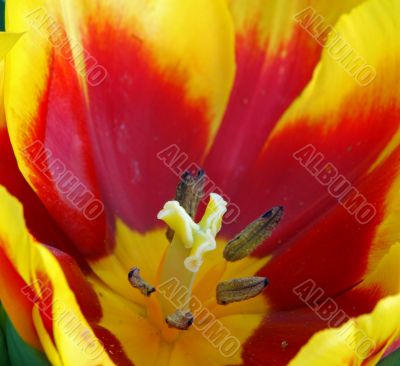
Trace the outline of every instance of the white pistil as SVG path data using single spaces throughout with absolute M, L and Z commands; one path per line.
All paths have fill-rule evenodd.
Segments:
M 199 224 L 195 223 L 188 213 L 183 209 L 177 201 L 169 201 L 165 204 L 163 209 L 158 213 L 157 218 L 163 220 L 175 233 L 176 239 L 180 241 L 184 248 L 190 249 L 190 255 L 185 259 L 184 264 L 187 270 L 193 272 L 197 272 L 203 262 L 203 257 L 205 253 L 214 250 L 216 247 L 215 237 L 221 228 L 222 217 L 226 211 L 226 202 L 222 197 L 215 193 L 211 193 L 209 202 L 205 213 Z
M 178 201 L 171 201 L 167 202 L 157 216 L 166 223 L 175 234 L 165 256 L 161 276 L 160 283 L 164 283 L 172 278 L 178 279 L 181 286 L 187 290 L 183 304 L 185 305 L 180 309 L 173 308 L 166 299 L 160 298 L 164 315 L 166 316 L 178 310 L 186 311 L 190 310 L 188 305 L 190 300 L 193 282 L 196 274 L 199 270 L 204 260 L 204 254 L 216 248 L 216 241 L 215 237 L 221 228 L 222 217 L 226 211 L 226 202 L 219 194 L 212 193 L 204 215 L 200 222 L 196 223 L 191 217 L 180 205 Z

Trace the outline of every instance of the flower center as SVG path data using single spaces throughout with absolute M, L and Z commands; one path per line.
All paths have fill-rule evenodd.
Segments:
M 201 171 L 194 175 L 187 173 L 183 175 L 177 188 L 176 199 L 167 202 L 156 217 L 165 222 L 169 228 L 166 235 L 170 243 L 161 264 L 158 279 L 159 289 L 173 282 L 183 291 L 180 297 L 180 305 L 179 309 L 167 296 L 157 295 L 162 314 L 169 327 L 184 330 L 188 329 L 194 320 L 191 310 L 192 287 L 197 273 L 206 259 L 207 253 L 217 249 L 216 236 L 221 228 L 223 215 L 226 211 L 227 202 L 219 195 L 211 192 L 204 215 L 198 223 L 194 220 L 200 200 L 203 196 L 204 173 Z M 243 259 L 254 251 L 272 232 L 279 222 L 283 212 L 282 207 L 278 206 L 268 211 L 252 223 L 226 245 L 223 255 L 226 261 L 233 262 Z M 260 294 L 269 282 L 265 277 L 247 277 L 233 279 L 216 284 L 216 293 L 215 297 L 219 305 L 226 305 L 230 303 L 249 299 Z M 143 295 L 148 297 L 157 290 L 141 278 L 139 268 L 135 267 L 129 273 L 128 278 L 132 286 L 138 289 Z

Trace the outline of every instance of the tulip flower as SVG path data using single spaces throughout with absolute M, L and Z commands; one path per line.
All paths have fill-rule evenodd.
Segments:
M 213 365 L 322 366 L 395 364 L 400 344 L 400 233 L 399 225 L 400 151 L 400 68 L 400 3 L 396 0 L 354 0 L 335 2 L 320 0 L 78 0 L 6 0 L 5 31 L 0 36 L 2 102 L 0 116 L 0 365 Z

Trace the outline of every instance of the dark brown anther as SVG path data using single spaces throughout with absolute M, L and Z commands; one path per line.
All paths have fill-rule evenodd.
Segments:
M 182 175 L 179 183 L 177 187 L 175 200 L 179 202 L 179 203 L 191 217 L 194 220 L 200 202 L 204 194 L 204 177 L 205 179 L 204 171 L 201 169 L 194 174 L 189 173 L 191 172 L 186 172 Z M 171 243 L 174 233 L 169 227 L 166 234 L 167 238 Z
M 266 238 L 270 237 L 273 231 L 279 223 L 283 215 L 283 207 L 281 206 L 274 207 L 259 218 L 250 224 L 232 240 L 227 244 L 224 250 L 223 255 L 226 260 L 233 262 L 244 258 L 253 252 Z
M 173 313 L 167 316 L 165 320 L 166 320 L 166 322 L 170 328 L 175 328 L 181 330 L 186 330 L 193 324 L 194 318 L 191 312 L 189 311 L 178 310 Z
M 142 279 L 140 275 L 140 269 L 136 267 L 134 267 L 129 271 L 128 275 L 128 279 L 130 283 L 133 287 L 138 289 L 141 293 L 147 297 L 149 297 L 152 293 L 156 291 L 155 288 Z
M 254 297 L 260 294 L 263 290 L 268 284 L 268 280 L 264 277 L 249 277 L 245 278 L 234 279 L 222 282 L 217 285 L 216 294 L 217 303 L 221 305 L 226 305 L 235 302 L 243 301 Z

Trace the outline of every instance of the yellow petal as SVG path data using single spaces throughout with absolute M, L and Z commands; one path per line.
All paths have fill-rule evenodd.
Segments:
M 16 43 L 22 35 L 22 34 L 18 33 L 2 32 L 0 32 L 0 60 L 2 60 L 12 48 Z
M 398 17 L 393 15 L 400 13 L 400 5 L 397 1 L 389 0 L 378 1 L 370 0 L 355 8 L 347 15 L 341 17 L 330 34 L 325 46 L 320 62 L 315 71 L 313 78 L 300 96 L 282 118 L 274 132 L 276 134 L 281 132 L 295 122 L 305 120 L 310 124 L 323 124 L 325 132 L 332 131 L 343 118 L 345 113 L 350 118 L 374 109 L 378 106 L 386 107 L 399 105 L 400 93 L 397 85 L 399 76 L 398 63 L 400 56 L 400 41 L 397 35 L 400 29 L 400 21 Z M 348 109 L 338 111 L 344 105 Z M 330 24 L 325 18 L 325 24 Z
M 326 22 L 335 23 L 338 17 L 364 1 L 365 0 L 353 0 L 333 3 L 326 0 L 272 0 L 267 3 L 263 0 L 256 0 L 252 1 L 242 0 L 228 0 L 229 7 L 233 17 L 236 31 L 240 36 L 253 31 L 257 32 L 259 44 L 265 46 L 268 41 L 267 49 L 271 53 L 275 53 L 280 45 L 285 43 L 289 40 L 296 26 L 295 17 L 299 16 L 309 8 L 313 9 L 313 16 L 310 21 L 317 21 L 318 14 L 325 18 Z
M 372 366 L 376 364 L 390 343 L 398 337 L 400 333 L 400 294 L 382 299 L 371 314 L 361 316 L 344 324 L 340 328 L 324 330 L 314 335 L 308 343 L 303 347 L 295 358 L 290 362 L 289 366 L 317 366 L 321 365 L 328 366 Z
M 35 299 L 29 298 L 34 304 L 33 316 L 36 329 L 48 358 L 56 363 L 60 360 L 62 365 L 113 365 L 101 342 L 94 333 L 83 314 L 74 293 L 71 289 L 58 259 L 49 249 L 36 241 L 27 230 L 24 220 L 22 205 L 2 187 L 0 187 L 0 248 L 14 265 L 16 270 L 25 282 L 35 293 Z M 54 342 L 50 340 L 48 328 L 44 327 L 38 316 L 38 308 L 45 305 L 47 309 L 41 309 L 41 316 L 50 321 Z M 6 309 L 10 302 L 6 300 Z M 30 296 L 28 292 L 25 292 L 26 296 Z M 36 300 L 40 298 L 42 302 Z

